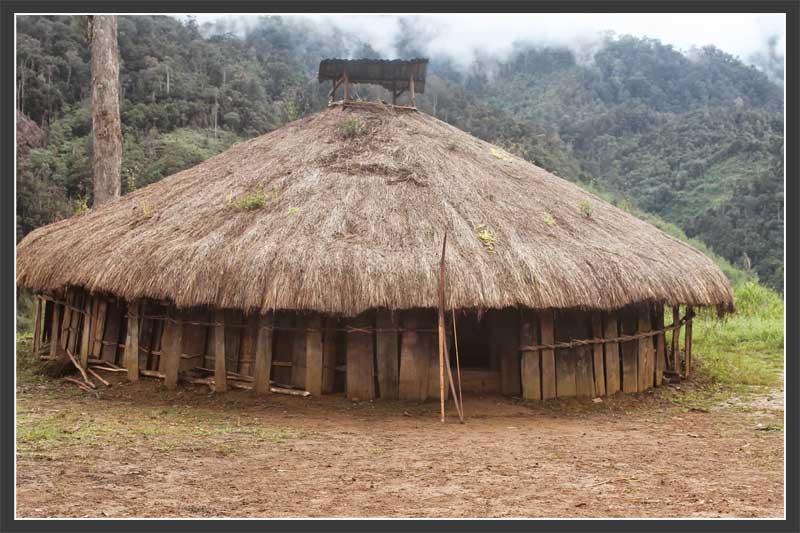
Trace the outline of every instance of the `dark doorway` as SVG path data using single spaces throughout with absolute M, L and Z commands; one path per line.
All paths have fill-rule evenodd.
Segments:
M 468 369 L 490 369 L 488 323 L 485 313 L 480 317 L 477 312 L 466 311 L 456 313 L 456 320 L 457 340 L 461 367 Z M 455 349 L 451 347 L 451 364 L 455 366 Z

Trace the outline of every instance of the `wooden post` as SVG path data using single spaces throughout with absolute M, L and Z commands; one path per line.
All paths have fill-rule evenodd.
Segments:
M 243 317 L 245 326 L 242 329 L 240 354 L 238 368 L 238 373 L 248 376 L 252 376 L 254 372 L 254 365 L 258 331 L 259 321 L 259 316 L 255 314 Z
M 76 289 L 73 293 L 72 300 L 72 305 L 75 309 L 72 310 L 69 324 L 68 339 L 66 348 L 73 354 L 77 353 L 78 349 L 78 337 L 80 322 L 82 317 L 82 313 L 78 309 L 83 306 L 83 292 Z
M 293 337 L 291 377 L 291 385 L 300 389 L 305 389 L 306 384 L 305 382 L 307 365 L 306 358 L 307 342 L 306 344 L 307 326 L 307 316 L 300 314 L 296 314 L 295 319 L 295 329 Z
M 49 357 L 54 360 L 57 356 L 57 348 L 59 344 L 60 316 L 61 305 L 56 302 L 53 302 L 53 309 L 51 323 L 50 348 L 50 352 Z
M 385 308 L 377 311 L 376 324 L 376 351 L 378 382 L 378 394 L 381 399 L 399 399 L 399 367 L 398 344 L 398 326 L 397 315 Z
M 556 394 L 558 398 L 573 397 L 577 395 L 577 354 L 576 350 L 569 348 L 558 348 L 556 352 Z M 575 338 L 575 313 L 568 311 L 558 311 L 555 316 L 555 340 L 558 342 L 566 342 Z
M 595 393 L 598 397 L 606 395 L 604 352 L 604 344 L 594 344 L 592 347 Z M 602 312 L 596 311 L 592 313 L 592 335 L 594 339 L 599 339 L 603 338 Z
M 655 361 L 655 356 L 652 337 L 644 337 L 639 339 L 638 346 L 638 366 L 639 392 L 653 387 L 654 383 Z M 646 333 L 651 331 L 651 319 L 649 306 L 640 306 L 638 310 L 638 333 Z
M 325 321 L 325 329 L 323 345 L 323 394 L 333 393 L 335 386 L 335 372 L 337 352 L 336 345 L 337 337 L 337 333 L 336 329 L 337 321 L 336 317 L 328 316 Z
M 619 342 L 607 342 L 604 349 L 605 353 L 606 391 L 607 395 L 615 394 L 620 391 L 620 363 Z M 606 339 L 615 338 L 619 336 L 619 330 L 616 312 L 604 313 L 605 322 L 604 326 L 604 336 Z
M 347 389 L 347 397 L 351 399 L 371 400 L 375 397 L 373 356 L 374 358 L 373 337 L 371 315 L 368 311 L 348 320 L 349 325 L 355 330 L 347 332 L 347 349 L 346 353 L 347 363 L 347 375 L 346 379 Z
M 71 321 L 72 310 L 71 306 L 73 301 L 74 293 L 73 291 L 68 289 L 64 297 L 65 304 L 63 305 L 62 320 L 60 336 L 60 344 L 62 351 L 66 351 L 68 344 L 70 331 L 69 329 Z
M 225 309 L 225 320 L 226 328 L 224 337 L 225 341 L 226 368 L 232 371 L 238 370 L 241 345 L 242 328 L 240 327 L 243 321 L 243 315 L 242 311 L 235 309 Z
M 596 397 L 595 385 L 595 381 L 593 373 L 593 353 L 592 346 L 588 345 L 574 347 L 576 366 L 576 396 L 581 397 Z M 592 336 L 591 314 L 580 310 L 573 313 L 574 321 L 573 338 L 580 340 L 588 339 Z
M 41 334 L 43 318 L 42 299 L 37 295 L 34 296 L 36 308 L 33 335 L 33 346 L 32 346 L 34 355 L 38 356 L 39 349 L 41 341 L 42 334 Z
M 525 350 L 521 355 L 521 377 L 522 397 L 527 400 L 540 400 L 542 396 L 541 388 L 540 369 L 540 354 L 539 350 Z M 520 323 L 520 347 L 538 345 L 538 325 L 535 313 L 531 310 L 523 308 Z
M 622 371 L 622 390 L 626 393 L 634 393 L 638 391 L 639 380 L 638 379 L 638 343 L 634 340 L 621 343 Z M 636 311 L 633 307 L 629 306 L 620 310 L 619 316 L 621 333 L 628 335 L 632 335 L 636 333 L 638 320 L 637 321 Z
M 128 308 L 127 343 L 126 341 L 125 355 L 124 359 L 127 370 L 127 376 L 130 381 L 137 381 L 139 377 L 139 318 L 141 306 L 139 302 L 132 302 Z
M 677 380 L 680 381 L 681 373 L 680 342 L 680 328 L 672 330 L 671 344 L 672 354 L 672 360 L 674 375 Z M 679 321 L 680 321 L 679 306 L 672 306 L 672 315 L 673 325 L 678 325 Z
M 685 347 L 685 359 L 686 369 L 685 373 L 686 379 L 689 379 L 691 375 L 692 351 L 692 326 L 693 306 L 687 306 L 686 311 L 687 319 L 685 331 L 685 339 L 684 343 Z
M 656 351 L 655 358 L 655 385 L 660 387 L 663 383 L 663 378 L 666 365 L 666 358 L 665 354 L 666 346 L 666 336 L 664 332 L 660 332 L 655 338 L 655 347 Z M 655 330 L 662 330 L 664 327 L 664 306 L 660 304 L 656 306 L 654 314 L 654 326 Z
M 107 306 L 105 319 L 106 323 L 105 332 L 102 339 L 101 354 L 101 358 L 105 361 L 116 363 L 116 355 L 118 351 L 120 322 L 121 322 L 121 311 L 118 303 L 111 303 Z
M 554 349 L 544 349 L 541 353 L 542 383 L 542 396 L 543 400 L 553 399 L 556 398 L 556 376 L 555 353 Z M 539 313 L 541 333 L 541 344 L 553 344 L 555 339 L 554 334 L 554 314 L 552 310 L 549 310 Z
M 305 361 L 306 367 L 305 388 L 311 395 L 318 396 L 322 395 L 323 385 L 323 321 L 321 316 L 317 315 L 311 315 L 307 320 L 308 330 L 305 337 L 306 345 L 306 350 Z
M 349 78 L 347 73 L 345 70 L 344 75 L 344 95 L 343 100 L 346 104 L 350 99 L 350 89 Z
M 97 313 L 93 330 L 93 339 L 91 353 L 92 357 L 97 358 L 101 358 L 103 345 L 102 345 L 105 329 L 108 304 L 105 298 L 98 298 Z
M 411 102 L 412 107 L 416 107 L 415 92 L 415 77 L 416 67 L 413 67 L 409 70 L 411 71 L 409 81 L 409 94 Z
M 513 396 L 521 395 L 521 364 L 519 348 L 520 335 L 519 330 L 519 312 L 515 309 L 503 309 L 495 311 L 496 321 L 489 341 L 497 350 L 500 366 L 501 389 L 502 395 Z
M 88 365 L 89 354 L 91 346 L 91 341 L 93 318 L 92 311 L 94 299 L 87 294 L 85 299 L 84 308 L 85 313 L 83 319 L 82 331 L 80 349 L 80 363 L 82 368 L 86 369 Z
M 272 348 L 273 340 L 273 316 L 271 312 L 270 314 L 260 316 L 259 327 L 257 337 L 255 360 L 255 386 L 254 386 L 256 394 L 261 395 L 270 394 L 270 380 L 273 352 Z M 219 367 L 217 367 L 217 374 L 221 373 Z M 224 365 L 221 371 L 225 375 Z
M 221 393 L 226 391 L 227 385 L 226 358 L 225 321 L 225 314 L 223 309 L 217 309 L 214 314 L 214 345 L 215 377 L 215 392 Z M 267 389 L 270 387 L 267 382 Z
M 175 389 L 177 386 L 179 366 L 183 343 L 183 324 L 180 319 L 174 320 L 167 318 L 165 325 L 161 347 L 163 366 L 165 377 L 164 384 L 169 389 Z

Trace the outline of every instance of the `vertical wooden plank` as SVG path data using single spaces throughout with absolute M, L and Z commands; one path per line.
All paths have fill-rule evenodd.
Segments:
M 419 333 L 420 337 L 419 339 L 421 348 L 427 356 L 428 366 L 428 372 L 426 398 L 439 399 L 440 395 L 439 368 L 439 358 L 438 331 L 426 331 Z M 437 327 L 438 320 L 434 310 L 430 322 L 426 321 L 425 325 L 422 329 L 431 330 Z M 444 396 L 446 400 L 449 398 L 449 385 L 444 390 Z
M 545 349 L 541 351 L 542 391 L 542 398 L 545 400 L 556 398 L 556 373 L 555 350 L 551 349 Z M 537 314 L 540 322 L 541 340 L 541 344 L 552 344 L 555 342 L 554 321 L 554 314 L 552 310 L 547 310 Z
M 185 319 L 183 323 L 183 336 L 182 355 L 179 364 L 179 371 L 186 371 L 196 367 L 201 366 L 205 352 L 208 328 L 205 324 L 209 321 L 209 312 L 205 309 L 196 308 L 181 313 Z
M 346 381 L 347 397 L 351 399 L 368 400 L 374 399 L 375 393 L 373 331 L 348 331 L 346 352 L 347 362 L 347 377 Z M 373 321 L 370 313 L 363 313 L 355 317 L 348 319 L 348 325 L 353 328 L 364 329 L 372 329 Z
M 127 339 L 124 358 L 127 371 L 127 376 L 130 381 L 137 381 L 139 377 L 139 331 L 141 303 L 137 302 L 132 302 L 128 307 L 128 318 Z
M 152 311 L 151 306 L 147 300 L 141 302 L 139 309 L 140 314 L 139 337 L 139 343 L 138 364 L 140 369 L 148 369 L 148 357 L 149 353 L 152 349 L 152 343 L 154 320 L 146 317 L 151 315 Z
M 672 370 L 675 372 L 675 376 L 678 381 L 680 381 L 681 373 L 680 342 L 680 329 L 674 329 L 672 333 L 671 343 L 672 347 L 672 356 L 673 366 Z M 680 321 L 679 306 L 672 306 L 672 313 L 673 325 L 677 325 Z
M 604 349 L 604 344 L 595 344 L 591 346 L 593 357 L 593 365 L 595 392 L 597 396 L 604 396 L 606 395 Z M 596 311 L 591 315 L 592 325 L 592 337 L 595 339 L 602 339 L 604 335 L 602 319 L 602 312 Z
M 306 391 L 315 396 L 321 396 L 323 389 L 323 320 L 321 316 L 315 314 L 308 317 L 306 321 L 307 327 L 307 331 L 305 336 L 306 346 L 305 363 L 306 367 L 305 386 Z
M 335 384 L 335 371 L 337 355 L 337 330 L 336 332 L 337 320 L 335 317 L 330 316 L 325 319 L 325 328 L 323 344 L 323 388 L 322 392 L 326 394 L 334 392 Z
M 67 347 L 72 355 L 75 356 L 78 352 L 78 345 L 80 322 L 83 314 L 79 311 L 83 306 L 83 299 L 84 292 L 80 290 L 76 289 L 73 292 L 72 303 L 73 307 L 69 323 L 69 326 Z
M 650 337 L 639 338 L 638 345 L 638 364 L 639 390 L 643 391 L 654 386 L 655 360 L 655 356 L 652 338 Z M 643 333 L 652 331 L 650 312 L 649 306 L 639 306 L 638 313 L 638 332 Z
M 36 306 L 33 334 L 33 353 L 38 356 L 39 349 L 42 336 L 41 332 L 43 319 L 42 306 L 42 301 L 38 294 L 34 296 L 35 302 L 35 308 Z
M 417 330 L 420 324 L 420 314 L 416 311 L 407 311 L 402 314 L 403 330 L 401 337 L 399 394 L 400 400 L 423 400 L 427 397 L 428 375 L 428 354 L 424 350 L 424 345 Z
M 55 359 L 57 355 L 57 349 L 59 345 L 59 335 L 61 320 L 60 322 L 61 305 L 55 302 L 54 301 L 51 323 L 50 348 L 50 353 L 49 355 L 51 359 Z
M 105 319 L 106 323 L 105 332 L 102 339 L 101 356 L 100 358 L 111 363 L 116 363 L 116 356 L 118 349 L 121 317 L 122 313 L 120 307 L 117 302 L 109 302 L 107 306 Z
M 151 350 L 149 356 L 147 368 L 150 370 L 157 370 L 160 368 L 161 356 L 161 350 L 165 321 L 163 320 L 156 320 L 153 325 L 153 332 L 151 344 Z
M 275 328 L 273 332 L 274 342 L 273 364 L 276 362 L 292 363 L 294 340 L 294 314 L 286 311 L 280 311 L 275 313 L 274 320 Z M 272 380 L 279 383 L 286 384 L 290 384 L 292 380 L 292 371 L 291 366 L 275 366 L 271 371 Z
M 307 316 L 302 314 L 297 314 L 294 321 L 295 327 L 293 339 L 292 354 L 291 384 L 296 388 L 305 389 L 305 382 L 307 366 L 306 357 Z
M 259 327 L 257 333 L 254 376 L 255 378 L 255 394 L 262 395 L 270 393 L 270 379 L 272 367 L 273 349 L 273 315 L 270 313 L 265 315 L 261 315 L 259 319 Z
M 244 326 L 241 330 L 241 342 L 238 369 L 238 373 L 249 376 L 253 376 L 258 332 L 260 318 L 258 314 L 252 314 L 248 316 L 245 316 L 243 321 Z
M 592 397 L 596 396 L 594 375 L 593 374 L 593 352 L 590 344 L 574 347 L 576 363 L 576 396 L 581 397 Z M 582 340 L 589 339 L 592 335 L 591 318 L 591 314 L 584 311 L 576 311 L 574 314 L 574 321 L 573 338 L 577 340 Z
M 663 374 L 666 368 L 666 359 L 665 355 L 666 345 L 666 334 L 662 332 L 655 337 L 655 386 L 661 386 L 663 383 Z M 653 316 L 653 328 L 656 330 L 662 330 L 664 327 L 664 309 L 663 305 L 659 304 L 655 306 Z
M 215 392 L 221 393 L 226 391 L 227 386 L 226 355 L 226 341 L 225 312 L 218 308 L 214 313 L 214 343 L 213 348 L 214 352 L 215 372 Z M 267 382 L 267 390 L 269 386 Z
M 93 340 L 91 352 L 91 356 L 94 358 L 101 358 L 103 345 L 102 344 L 105 332 L 106 320 L 108 304 L 105 298 L 98 298 L 97 314 L 93 335 Z
M 686 311 L 687 316 L 691 319 L 686 322 L 685 331 L 684 350 L 685 348 L 685 363 L 686 367 L 685 374 L 687 380 L 691 377 L 692 353 L 692 324 L 693 306 L 687 306 Z
M 240 310 L 230 309 L 225 309 L 225 320 L 226 328 L 224 337 L 226 345 L 225 352 L 227 358 L 226 367 L 234 372 L 238 368 L 240 353 L 242 329 L 241 325 L 243 321 L 243 315 Z
M 41 297 L 43 307 L 42 326 L 42 334 L 40 348 L 45 344 L 49 343 L 50 333 L 51 335 L 51 329 L 50 325 L 52 321 L 53 313 L 53 302 L 46 299 L 43 294 Z
M 494 332 L 494 339 L 490 338 L 490 342 L 496 345 L 499 356 L 501 379 L 501 391 L 503 395 L 512 396 L 519 396 L 521 392 L 521 367 L 519 347 L 519 312 L 515 309 L 501 309 L 497 315 L 498 322 Z
M 540 360 L 541 358 L 539 350 L 526 350 L 521 353 L 521 379 L 522 397 L 527 400 L 540 400 L 542 396 L 540 370 Z M 520 348 L 537 345 L 539 343 L 538 324 L 534 311 L 527 309 L 521 310 L 520 329 Z
M 378 381 L 378 396 L 383 399 L 399 399 L 399 366 L 398 343 L 398 321 L 395 313 L 387 309 L 377 310 L 376 323 L 376 354 Z
M 69 331 L 72 315 L 72 305 L 74 294 L 74 290 L 68 289 L 64 297 L 65 304 L 62 307 L 62 318 L 60 334 L 60 343 L 61 349 L 65 351 L 68 345 L 69 335 Z
M 165 375 L 165 386 L 169 389 L 175 389 L 177 385 L 180 362 L 180 356 L 182 352 L 183 342 L 183 324 L 178 316 L 176 320 L 167 320 L 165 323 L 161 349 L 163 365 L 163 371 Z
M 561 348 L 556 350 L 556 393 L 558 398 L 573 397 L 577 395 L 577 351 L 573 348 Z M 556 342 L 566 342 L 574 339 L 575 317 L 575 313 L 570 311 L 557 311 L 555 314 L 555 338 Z
M 622 371 L 621 375 L 622 379 L 622 390 L 626 393 L 638 392 L 638 341 L 634 341 L 621 342 Z M 621 333 L 628 335 L 636 334 L 637 328 L 637 315 L 634 307 L 630 306 L 620 310 L 619 317 Z
M 83 317 L 83 324 L 81 333 L 80 354 L 80 364 L 84 369 L 88 367 L 88 361 L 91 344 L 92 327 L 93 321 L 92 311 L 94 299 L 87 294 L 85 299 L 84 308 L 85 313 Z
M 605 355 L 606 394 L 609 395 L 619 392 L 621 387 L 619 342 L 607 342 L 604 349 Z M 616 311 L 604 313 L 604 338 L 611 339 L 618 337 L 619 330 Z

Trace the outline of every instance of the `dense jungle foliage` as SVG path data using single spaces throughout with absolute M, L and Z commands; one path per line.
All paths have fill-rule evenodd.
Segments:
M 417 99 L 421 109 L 479 137 L 502 146 L 559 175 L 597 191 L 623 207 L 670 222 L 674 233 L 693 237 L 727 260 L 726 272 L 743 271 L 775 289 L 783 290 L 783 90 L 762 72 L 712 47 L 682 53 L 656 40 L 610 36 L 589 51 L 519 45 L 508 58 L 481 57 L 466 69 L 457 67 L 445 57 L 432 57 L 425 94 Z M 239 140 L 268 132 L 324 106 L 329 88 L 316 82 L 316 66 L 323 57 L 379 57 L 369 44 L 339 30 L 325 32 L 305 20 L 263 17 L 242 36 L 227 32 L 223 23 L 201 27 L 194 22 L 154 16 L 119 17 L 123 136 L 123 194 L 213 156 Z M 18 109 L 41 127 L 45 139 L 20 158 L 17 183 L 18 239 L 35 228 L 91 205 L 90 64 L 85 17 L 27 16 L 17 18 Z M 396 44 L 401 57 L 421 56 L 411 27 Z M 381 92 L 359 86 L 360 96 L 381 97 Z

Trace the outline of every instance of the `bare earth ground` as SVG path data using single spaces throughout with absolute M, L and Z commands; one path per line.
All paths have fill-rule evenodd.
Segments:
M 437 402 L 351 403 L 341 396 L 302 398 L 273 395 L 261 400 L 247 391 L 233 391 L 218 398 L 199 385 L 167 393 L 158 381 L 144 380 L 136 384 L 116 383 L 109 390 L 98 383 L 100 399 L 56 380 L 18 386 L 17 516 L 22 517 L 323 517 L 328 516 L 419 517 L 783 517 L 783 407 L 781 391 L 753 399 L 732 398 L 697 408 L 690 386 L 594 402 L 587 400 L 530 405 L 502 397 L 465 397 L 466 425 L 451 417 L 444 426 L 438 421 Z

